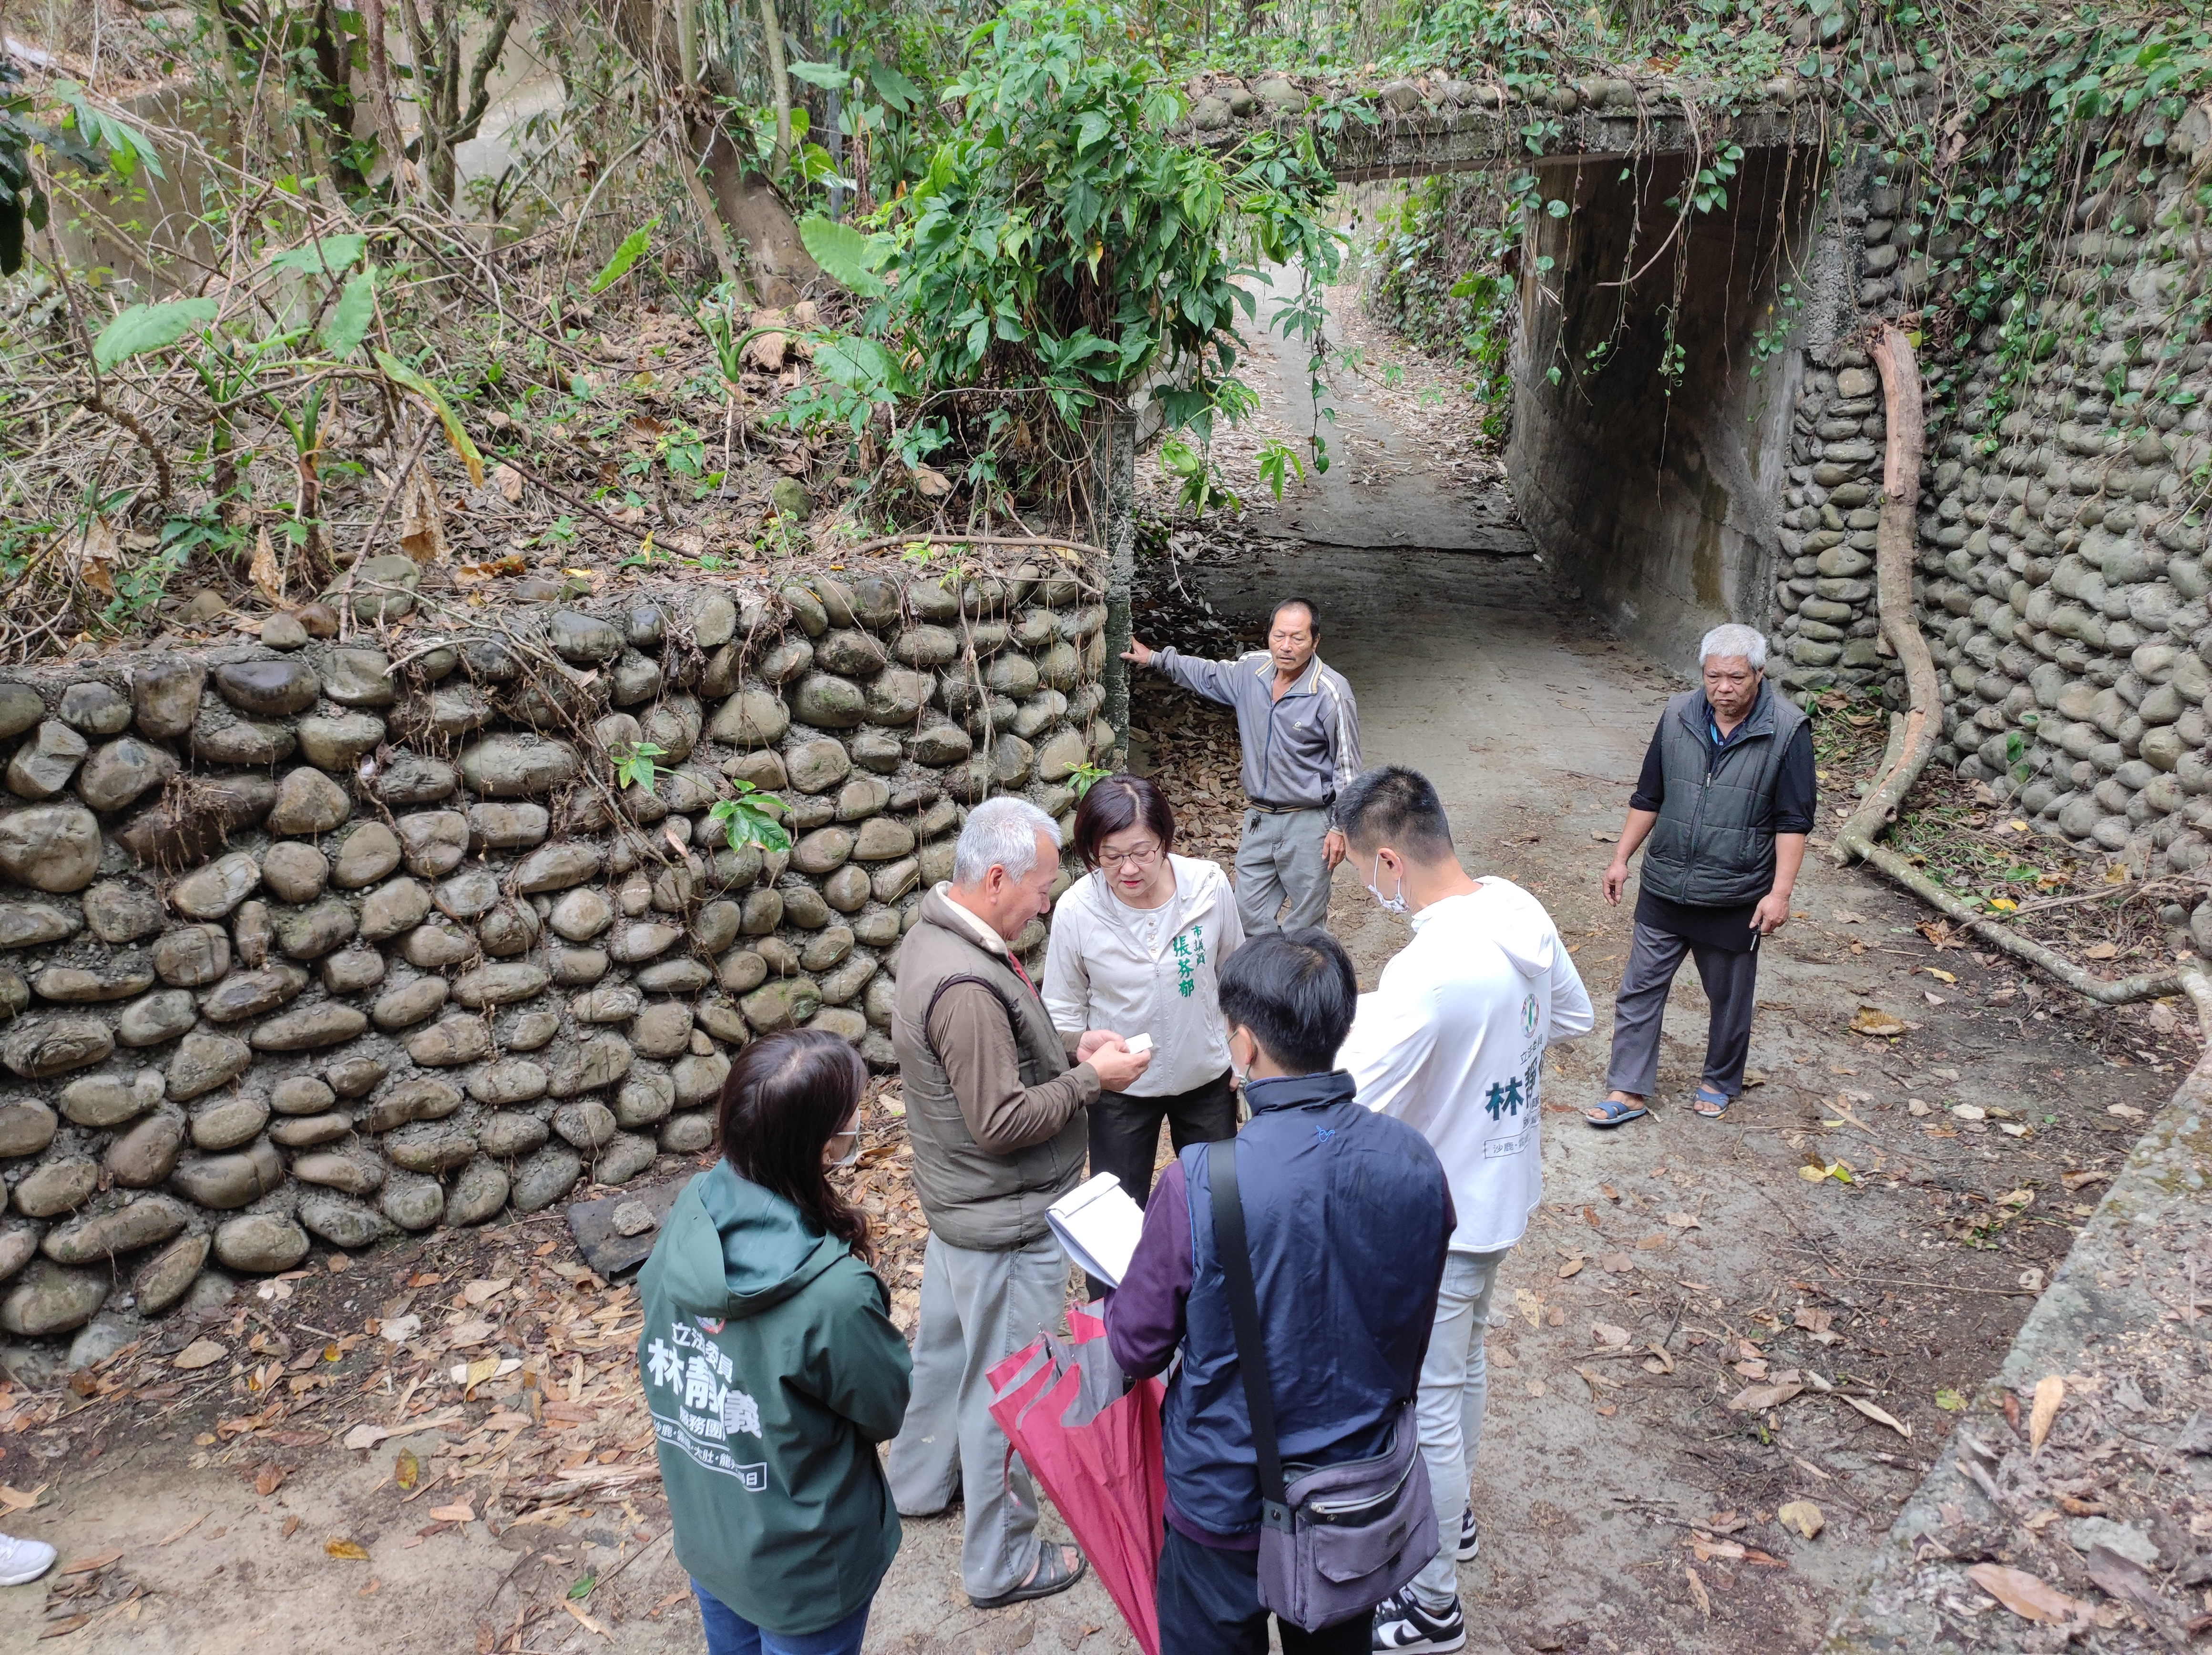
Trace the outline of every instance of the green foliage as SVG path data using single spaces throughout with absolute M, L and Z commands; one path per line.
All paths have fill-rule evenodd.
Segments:
M 1113 773 L 1104 767 L 1087 763 L 1079 766 L 1071 771 L 1067 779 L 1078 799 L 1084 797 L 1093 785 Z
M 797 225 L 805 247 L 822 270 L 834 280 L 863 298 L 879 298 L 887 289 L 876 268 L 882 263 L 885 250 L 867 235 L 853 227 L 817 215 L 801 219 Z
M 1279 440 L 1271 440 L 1261 446 L 1256 455 L 1258 473 L 1277 501 L 1281 500 L 1286 482 L 1286 474 L 1294 471 L 1297 481 L 1304 482 L 1306 475 L 1304 464 L 1296 451 Z
M 604 293 L 633 268 L 650 248 L 652 233 L 659 222 L 657 219 L 631 231 L 601 269 L 595 274 L 587 285 L 587 291 L 595 295 Z
M 374 265 L 349 277 L 322 325 L 320 334 L 323 345 L 331 356 L 341 361 L 349 357 L 361 344 L 375 318 L 375 270 Z
M 212 299 L 197 298 L 131 306 L 118 312 L 94 340 L 93 358 L 95 366 L 104 372 L 134 356 L 168 348 L 189 334 L 212 324 L 218 314 L 218 304 Z
M 270 257 L 266 262 L 269 268 L 313 274 L 337 276 L 349 270 L 364 256 L 368 239 L 363 234 L 351 233 L 322 238 Z
M 624 753 L 616 760 L 615 774 L 619 785 L 650 792 L 657 779 L 656 758 L 665 755 L 665 749 L 653 743 L 640 741 L 629 745 Z
M 1179 481 L 1179 502 L 1199 517 L 1213 506 L 1224 506 L 1233 511 L 1241 508 L 1241 500 L 1227 488 L 1208 454 L 1179 437 L 1170 437 L 1162 443 L 1159 455 L 1162 464 Z
M 709 821 L 721 828 L 727 843 L 733 847 L 750 844 L 771 852 L 788 850 L 792 843 L 789 834 L 772 813 L 782 813 L 787 809 L 780 797 L 763 791 L 744 780 L 732 782 L 736 796 L 717 801 L 708 810 Z
M 1338 248 L 1320 213 L 1334 186 L 1308 139 L 1261 135 L 1225 153 L 1180 143 L 1165 129 L 1182 112 L 1162 63 L 1129 39 L 1109 12 L 1081 0 L 1019 0 L 969 36 L 963 69 L 937 94 L 946 128 L 910 190 L 881 210 L 877 234 L 809 220 L 808 246 L 828 271 L 872 302 L 857 334 L 817 349 L 814 365 L 834 390 L 812 387 L 793 396 L 786 417 L 800 423 L 846 426 L 859 440 L 874 409 L 962 391 L 951 412 L 915 422 L 959 458 L 959 481 L 994 505 L 1073 462 L 1048 433 L 1070 429 L 1097 401 L 1149 380 L 1171 427 L 1207 439 L 1216 417 L 1237 418 L 1255 400 L 1237 378 L 1240 324 L 1254 320 L 1255 299 L 1232 280 L 1261 261 L 1301 264 L 1324 277 L 1334 270 Z

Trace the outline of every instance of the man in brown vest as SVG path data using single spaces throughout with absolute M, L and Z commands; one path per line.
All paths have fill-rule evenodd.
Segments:
M 1119 1034 L 1091 1030 L 1071 1040 L 1060 1035 L 1008 943 L 1048 909 L 1060 858 L 1057 825 L 1033 803 L 1003 796 L 971 810 L 956 846 L 954 879 L 928 892 L 896 958 L 892 1037 L 900 1064 L 915 1190 L 928 1224 L 909 1406 L 887 1465 L 895 1503 L 902 1515 L 930 1516 L 964 1500 L 963 1586 L 977 1608 L 994 1608 L 1065 1591 L 1086 1567 L 1073 1547 L 1045 1550 L 1033 1535 L 1039 1508 L 1030 1479 L 988 1413 L 988 1370 L 1062 1319 L 1069 1265 L 1046 1224 L 1046 1209 L 1082 1179 L 1088 1138 L 1085 1111 L 1102 1089 L 1121 1090 L 1145 1070 L 1150 1053 L 1130 1054 Z

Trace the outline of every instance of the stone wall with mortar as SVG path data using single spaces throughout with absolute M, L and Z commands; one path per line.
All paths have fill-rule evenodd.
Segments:
M 732 1053 L 757 1034 L 799 1025 L 834 1030 L 889 1066 L 890 955 L 929 883 L 946 876 L 965 808 L 995 791 L 1018 791 L 1066 819 L 1073 773 L 1112 745 L 1099 713 L 1104 609 L 1082 575 L 1051 566 L 949 582 L 853 573 L 767 588 L 641 586 L 619 597 L 470 609 L 416 592 L 411 563 L 364 564 L 344 640 L 326 608 L 270 620 L 259 643 L 74 660 L 0 681 L 0 1329 L 13 1338 L 117 1337 L 140 1319 L 228 1293 L 232 1273 L 291 1269 L 319 1238 L 334 1246 L 547 1208 L 586 1179 L 613 1185 L 712 1142 L 712 1105 Z M 788 852 L 727 844 L 709 810 L 744 780 L 787 801 Z M 619 785 L 611 762 L 642 741 L 662 749 L 653 788 Z
M 2201 110 L 2171 130 L 2147 123 L 2106 189 L 2076 208 L 2045 306 L 2045 337 L 2013 384 L 1994 328 L 1961 344 L 1955 412 L 1931 422 L 1923 481 L 1915 593 L 1945 694 L 1943 761 L 2006 797 L 2042 833 L 2124 858 L 2136 873 L 2197 870 L 2212 858 L 2212 776 L 2205 704 L 2212 691 L 2212 579 L 2203 506 L 2212 473 L 2212 350 L 2203 336 L 2212 238 L 2199 225 L 2192 176 L 2212 155 L 2212 124 Z M 1778 551 L 1775 632 L 1785 682 L 1806 690 L 1840 681 L 1902 694 L 1874 617 L 1872 558 L 1885 432 L 1878 379 L 1863 353 L 1843 344 L 1814 353 L 1799 399 Z M 1942 299 L 1905 191 L 1878 182 L 1838 197 L 1863 317 L 1932 307 Z M 2200 906 L 2191 929 L 2212 949 L 2212 909 Z

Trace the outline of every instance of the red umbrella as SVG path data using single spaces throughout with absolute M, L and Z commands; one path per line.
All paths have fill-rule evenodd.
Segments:
M 1164 1387 L 1156 1378 L 1130 1387 L 1108 1351 L 1103 1321 L 1078 1308 L 1069 1312 L 1070 1334 L 1065 1341 L 1048 1333 L 1004 1361 L 988 1374 L 995 1396 L 989 1410 L 1065 1519 L 1146 1655 L 1158 1655 L 1157 1573 L 1164 1519 L 1164 1483 L 1160 1418 Z

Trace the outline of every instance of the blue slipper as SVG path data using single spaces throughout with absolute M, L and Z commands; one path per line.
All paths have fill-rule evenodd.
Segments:
M 1648 1107 L 1608 1098 L 1599 1100 L 1595 1106 L 1606 1113 L 1602 1119 L 1585 1114 L 1584 1118 L 1589 1125 L 1597 1130 L 1610 1130 L 1626 1123 L 1645 1117 L 1649 1113 Z
M 1723 1117 L 1733 1101 L 1732 1098 L 1709 1086 L 1702 1084 L 1696 1090 L 1693 1100 L 1693 1111 L 1702 1118 L 1718 1119 Z

